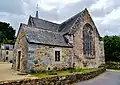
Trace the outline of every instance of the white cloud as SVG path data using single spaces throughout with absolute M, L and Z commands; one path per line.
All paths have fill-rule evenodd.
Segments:
M 20 0 L 1 0 L 0 5 L 0 12 L 5 12 L 19 14 L 23 14 L 23 10 L 22 5 L 23 7 L 23 2 Z
M 113 10 L 112 12 L 107 15 L 105 15 L 104 20 L 102 23 L 103 24 L 107 24 L 111 22 L 120 20 L 120 7 L 118 7 L 118 8 Z M 113 23 L 112 22 L 112 24 L 113 24 Z
M 98 1 L 94 4 L 91 5 L 90 9 L 93 10 L 97 10 L 95 9 L 99 10 L 97 9 L 102 9 L 106 7 L 107 6 L 109 6 L 106 4 L 110 3 L 108 1 L 110 0 L 100 0 Z
M 20 24 L 21 23 L 26 23 L 27 21 L 27 19 L 28 17 L 24 15 L 11 14 L 11 13 L 0 12 L 0 21 L 10 23 L 11 26 L 15 29 L 16 29 L 17 32 Z
M 120 5 L 119 0 L 100 0 L 90 6 L 90 10 L 92 14 L 93 18 L 93 19 L 95 22 L 97 26 L 100 30 L 100 34 L 105 35 L 119 35 L 120 31 L 120 23 L 119 25 L 120 19 L 120 14 L 119 16 L 120 12 Z
M 73 3 L 75 3 L 81 0 L 38 0 L 38 2 L 37 2 L 42 9 L 50 11 L 51 10 L 55 8 L 59 8 L 57 9 L 62 8 L 68 4 Z
M 8 22 L 16 29 L 18 29 L 20 23 L 22 22 L 27 23 L 27 22 L 29 15 L 35 16 L 36 6 L 38 3 L 39 5 L 39 17 L 48 20 L 53 21 L 59 23 L 65 20 L 79 12 L 85 8 L 88 8 L 90 12 L 101 35 L 103 35 L 110 34 L 108 35 L 115 34 L 120 34 L 120 24 L 119 26 L 120 18 L 120 5 L 119 0 L 1 0 L 0 7 L 0 21 Z

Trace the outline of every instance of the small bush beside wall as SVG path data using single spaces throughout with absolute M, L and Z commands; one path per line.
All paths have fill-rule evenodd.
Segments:
M 106 67 L 109 69 L 119 69 L 120 71 L 120 62 L 106 62 Z

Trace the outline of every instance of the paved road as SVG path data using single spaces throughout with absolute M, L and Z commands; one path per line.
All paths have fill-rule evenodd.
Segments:
M 96 78 L 85 81 L 74 84 L 76 85 L 120 85 L 120 72 L 110 71 L 106 71 L 106 72 L 97 77 Z

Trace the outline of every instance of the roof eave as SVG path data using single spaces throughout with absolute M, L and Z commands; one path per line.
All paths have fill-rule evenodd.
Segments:
M 51 46 L 60 47 L 73 48 L 72 44 L 71 46 L 67 45 L 69 46 L 65 45 L 57 45 L 47 44 L 34 42 L 30 42 L 27 40 L 28 43 L 31 44 L 44 45 Z

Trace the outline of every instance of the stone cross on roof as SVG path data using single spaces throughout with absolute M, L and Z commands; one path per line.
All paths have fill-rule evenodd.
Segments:
M 36 14 L 36 18 L 38 18 L 38 3 L 37 5 L 37 9 Z

